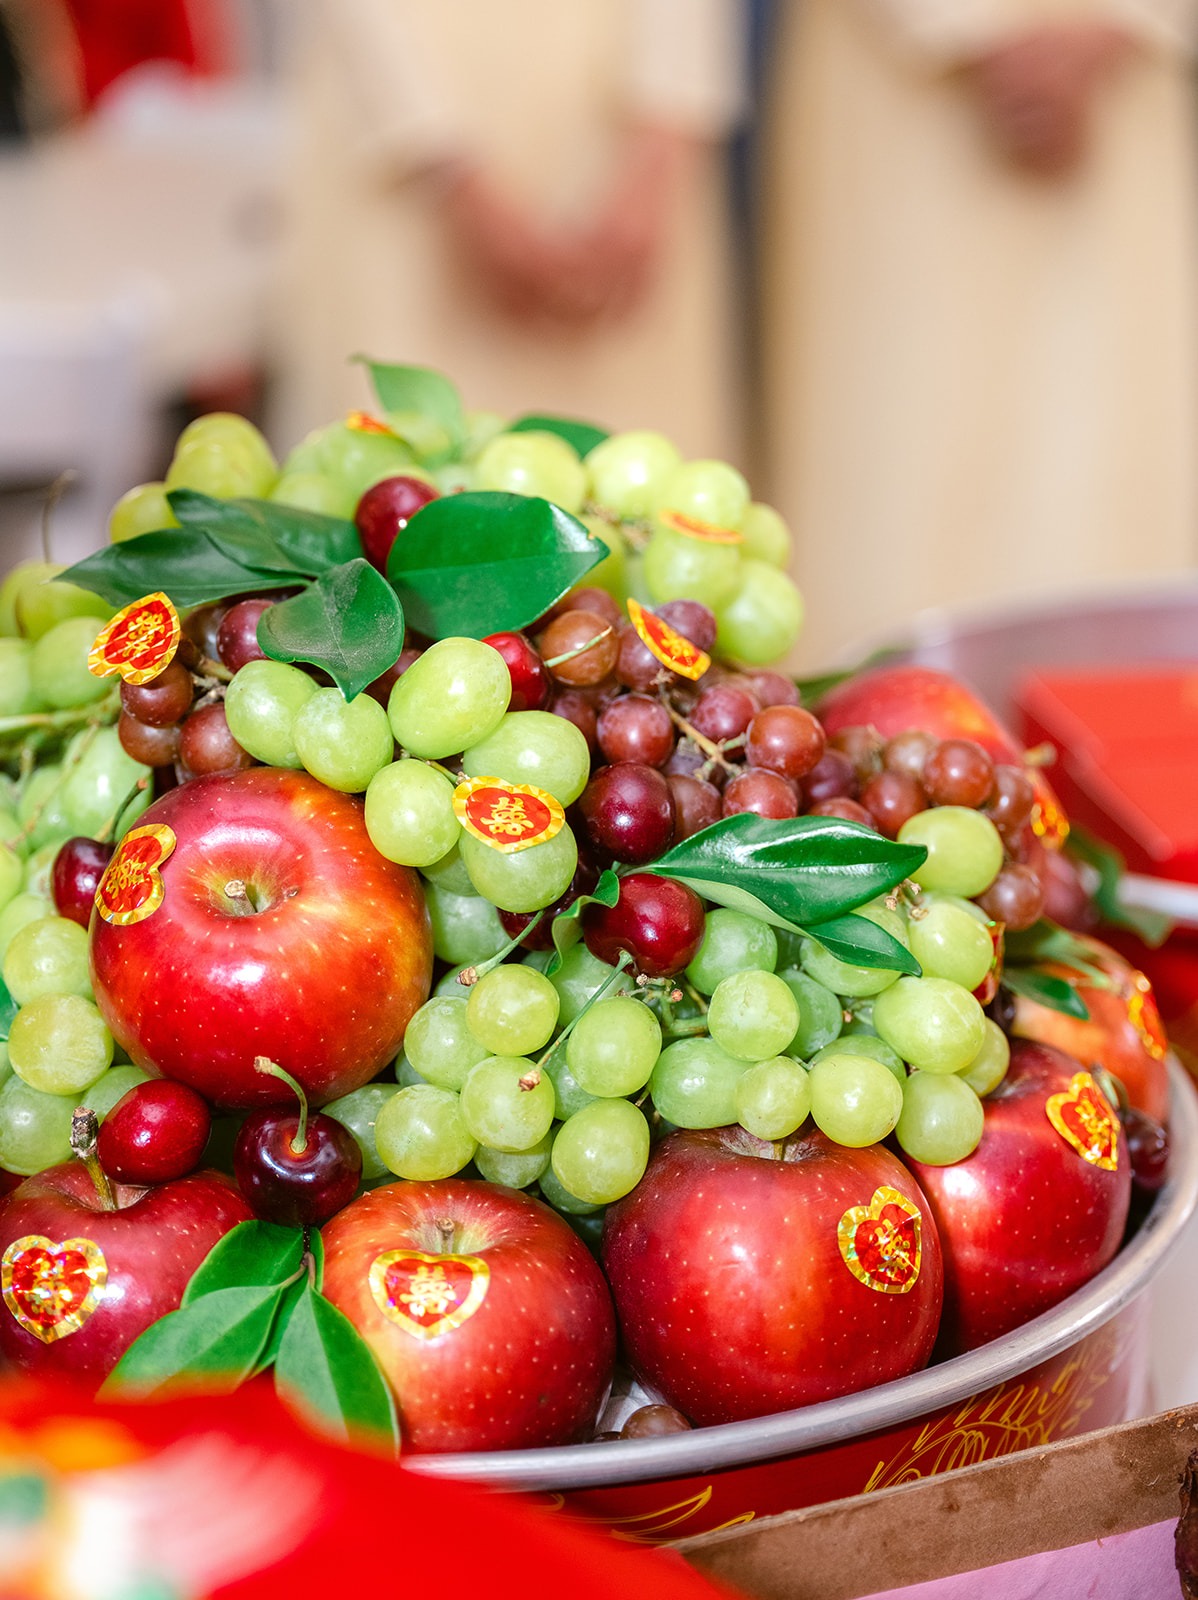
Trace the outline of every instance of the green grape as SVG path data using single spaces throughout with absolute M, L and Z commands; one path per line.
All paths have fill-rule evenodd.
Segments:
M 471 969 L 471 963 L 463 963 L 452 967 L 444 973 L 432 990 L 432 997 L 468 998 L 468 987 L 458 981 L 461 974 Z
M 452 636 L 438 642 L 422 653 L 393 685 L 387 709 L 395 739 L 409 754 L 426 759 L 440 759 L 478 744 L 499 725 L 511 698 L 511 677 L 501 654 L 480 640 Z
M 264 498 L 273 486 L 277 475 L 273 469 L 268 470 L 256 455 L 236 442 L 217 439 L 198 438 L 177 448 L 166 473 L 165 487 L 168 492 L 189 489 L 219 499 L 231 499 L 241 497 Z
M 801 957 L 802 966 L 811 976 L 839 995 L 854 998 L 874 996 L 894 984 L 899 976 L 899 972 L 882 968 L 858 966 L 840 961 L 812 936 L 804 946 Z M 883 905 L 874 903 L 858 908 L 856 913 L 890 933 L 903 947 L 907 948 L 907 928 L 901 916 Z
M 706 1128 L 726 1125 L 736 1122 L 735 1086 L 747 1067 L 744 1061 L 730 1055 L 711 1038 L 696 1037 L 679 1040 L 661 1052 L 650 1079 L 650 1090 L 655 1107 L 662 1117 L 680 1128 Z
M 971 912 L 964 909 L 966 902 L 946 897 L 928 896 L 908 916 L 908 942 L 925 976 L 949 979 L 972 991 L 985 979 L 994 962 L 994 948 L 988 927 Z
M 3 958 L 3 980 L 17 1004 L 22 1006 L 40 996 L 60 994 L 87 996 L 92 994 L 88 966 L 88 936 L 85 930 L 71 919 L 53 915 L 28 924 L 15 934 Z
M 568 1069 L 579 1086 L 590 1094 L 603 1097 L 621 1097 L 635 1093 L 647 1084 L 662 1047 L 661 1025 L 645 1003 L 632 998 L 615 996 L 599 1001 L 579 1019 L 566 1043 Z
M 966 898 L 980 894 L 988 888 L 1001 868 L 1003 860 L 1002 839 L 990 819 L 978 811 L 958 806 L 943 806 L 928 809 L 909 818 L 898 831 L 899 842 L 926 846 L 928 853 L 926 861 L 910 874 L 925 890 Z
M 707 913 L 703 941 L 686 971 L 686 978 L 703 994 L 710 995 L 726 977 L 748 969 L 773 972 L 777 958 L 777 942 L 773 928 L 759 919 L 738 911 L 720 908 Z
M 176 528 L 180 525 L 166 497 L 166 485 L 160 481 L 150 481 L 136 486 L 125 492 L 118 500 L 110 513 L 108 527 L 110 541 L 115 544 L 149 532 Z
M 343 423 L 333 423 L 309 438 L 317 446 L 312 460 L 303 462 L 306 467 L 325 473 L 350 499 L 354 507 L 367 489 L 382 478 L 399 474 L 408 475 L 416 462 L 412 450 L 401 440 L 393 436 L 349 427 Z M 296 463 L 296 451 L 286 461 L 289 468 Z
M 430 469 L 430 475 L 441 496 L 472 491 L 476 488 L 473 464 L 460 461 L 455 462 L 451 461 Z
M 559 832 L 549 840 L 512 853 L 504 853 L 464 831 L 460 843 L 462 857 L 472 882 L 479 893 L 499 908 L 511 912 L 532 912 L 546 907 L 566 892 L 577 866 L 577 844 L 571 828 L 564 824 Z
M 475 1165 L 481 1177 L 487 1181 L 516 1189 L 523 1189 L 540 1180 L 549 1167 L 553 1136 L 552 1131 L 528 1151 L 516 1152 L 504 1152 L 485 1146 L 478 1146 L 474 1157 Z
M 785 1056 L 777 1056 L 753 1065 L 744 1072 L 735 1086 L 734 1101 L 737 1122 L 749 1132 L 762 1139 L 777 1140 L 786 1138 L 801 1126 L 811 1110 L 811 1094 L 807 1072 L 800 1064 Z
M 984 1014 L 978 1000 L 967 990 L 947 979 L 905 977 L 875 1000 L 873 1021 L 879 1035 L 913 1066 L 926 1073 L 955 1073 L 966 1067 L 978 1053 L 985 1041 Z
M 100 1123 L 128 1090 L 143 1082 L 150 1081 L 150 1074 L 135 1066 L 129 1064 L 113 1065 L 91 1084 L 80 1097 L 79 1104 L 94 1111 Z
M 548 975 L 547 970 L 549 964 L 557 953 L 554 949 L 547 950 L 532 950 L 523 952 L 520 957 L 522 964 Z
M 49 840 L 30 854 L 23 865 L 23 891 L 52 900 L 51 879 L 54 862 L 66 838 L 64 834 Z
M 849 1019 L 843 1024 L 842 1035 L 859 1035 L 876 1036 L 876 1030 L 873 1024 L 873 999 L 868 997 L 853 998 L 852 1005 L 845 1008 Z
M 113 615 L 114 607 L 95 593 L 69 582 L 57 579 L 54 575 L 65 570 L 61 567 L 46 567 L 46 580 L 27 582 L 20 587 L 15 596 L 15 615 L 17 630 L 28 640 L 35 642 L 58 624 L 71 618 L 90 617 L 106 621 Z
M 41 1093 L 14 1075 L 0 1085 L 0 1167 L 23 1176 L 28 1176 L 71 1159 L 70 1136 L 74 1104 L 64 1096 Z
M 477 1142 L 506 1153 L 527 1151 L 540 1142 L 549 1131 L 554 1118 L 555 1096 L 552 1082 L 526 1057 L 491 1056 L 470 1070 L 461 1092 L 461 1111 L 466 1126 Z
M 581 941 L 566 952 L 557 971 L 548 975 L 559 996 L 559 1022 L 562 1027 L 569 1025 L 604 984 L 611 979 L 615 968 L 591 955 L 585 944 Z
M 6 844 L 0 844 L 0 909 L 8 905 L 21 889 L 23 881 L 24 863 L 16 851 Z
M 745 1061 L 761 1061 L 775 1056 L 790 1044 L 798 1028 L 799 1007 L 789 987 L 776 974 L 749 970 L 728 976 L 718 985 L 711 998 L 707 1018 L 710 1035 L 729 1054 Z
M 601 1205 L 588 1202 L 574 1195 L 563 1185 L 550 1165 L 541 1176 L 539 1184 L 543 1200 L 556 1210 L 568 1216 L 583 1217 L 593 1215 L 603 1209 Z
M 371 1182 L 381 1178 L 391 1170 L 379 1155 L 375 1134 L 377 1119 L 382 1109 L 396 1094 L 396 1087 L 389 1083 L 370 1083 L 322 1106 L 322 1112 L 340 1122 L 352 1135 L 360 1148 L 362 1156 L 362 1178 L 364 1182 Z
M 869 1057 L 845 1054 L 830 1054 L 810 1068 L 811 1117 L 823 1133 L 837 1143 L 852 1147 L 862 1147 L 878 1143 L 894 1129 L 903 1105 L 903 1088 L 886 1065 Z
M 224 411 L 201 414 L 186 425 L 176 441 L 176 452 L 199 443 L 208 445 L 219 444 L 243 454 L 253 462 L 261 480 L 273 480 L 278 470 L 273 452 L 263 434 L 249 419 L 238 413 Z
M 93 1085 L 113 1062 L 114 1041 L 94 1003 L 77 995 L 44 995 L 21 1007 L 12 1022 L 8 1044 L 12 1068 L 30 1087 L 49 1094 L 73 1096 Z
M 509 782 L 533 785 L 551 794 L 565 807 L 580 796 L 590 777 L 590 754 L 586 739 L 575 724 L 548 711 L 525 711 L 505 714 L 495 729 L 463 753 L 462 767 L 468 776 L 497 776 Z
M 659 525 L 652 534 L 644 551 L 643 576 L 650 599 L 656 603 L 691 597 L 716 611 L 737 592 L 740 575 L 741 560 L 737 546 L 691 536 Z M 770 567 L 775 579 L 779 575 Z
M 71 820 L 64 806 L 63 795 L 65 775 L 62 767 L 56 763 L 34 769 L 24 786 L 18 804 L 18 822 L 23 831 L 21 846 L 26 854 L 54 838 L 71 834 Z
M 659 504 L 663 486 L 682 461 L 678 450 L 664 435 L 647 430 L 632 430 L 611 435 L 588 453 L 585 462 L 590 487 L 589 498 L 617 517 L 633 519 L 646 519 Z
M 864 1033 L 843 1035 L 814 1054 L 809 1063 L 810 1067 L 832 1055 L 840 1055 L 866 1057 L 881 1062 L 901 1083 L 907 1076 L 906 1064 L 892 1047 L 879 1037 Z
M 959 1071 L 958 1075 L 980 1098 L 990 1094 L 1005 1078 L 1010 1063 L 1010 1044 L 1006 1034 L 993 1019 L 987 1017 L 984 1022 L 985 1034 L 982 1045 L 977 1053 L 967 1065 Z
M 88 654 L 102 625 L 95 616 L 75 616 L 57 624 L 41 636 L 33 646 L 30 661 L 30 676 L 33 693 L 41 703 L 55 710 L 81 706 L 103 698 L 113 688 L 110 681 L 93 675 L 88 669 Z
M 747 509 L 739 527 L 742 538 L 741 555 L 767 564 L 783 570 L 789 565 L 792 541 L 786 522 L 774 508 L 761 502 L 752 502 Z
M 11 569 L 0 584 L 0 636 L 11 637 L 21 632 L 16 615 L 16 601 L 25 590 L 54 579 L 64 569 L 61 565 L 45 561 L 28 560 L 17 564 Z
M 12 807 L 5 805 L 0 808 L 0 842 L 11 848 L 22 860 L 29 851 L 29 842 L 15 808 L 20 801 L 14 793 Z
M 309 674 L 294 666 L 269 660 L 252 660 L 239 669 L 227 687 L 224 704 L 229 730 L 235 740 L 254 758 L 276 767 L 298 769 L 303 765 L 295 746 L 294 725 L 298 714 L 318 690 L 316 682 Z
M 21 716 L 41 709 L 42 704 L 32 682 L 32 659 L 33 647 L 26 639 L 3 637 L 0 641 L 0 717 Z
M 12 1068 L 7 1045 L 7 1041 L 0 1043 L 0 1085 L 12 1076 Z
M 768 664 L 787 654 L 799 636 L 804 618 L 804 606 L 801 593 L 789 577 L 767 562 L 746 557 L 741 560 L 735 589 L 717 607 L 717 645 L 722 657 L 749 665 Z
M 668 509 L 718 528 L 737 530 L 751 501 L 749 487 L 742 474 L 729 464 L 716 460 L 693 460 L 680 463 L 663 482 L 655 510 Z
M 544 1047 L 552 1036 L 558 1019 L 559 997 L 551 981 L 533 968 L 518 964 L 503 964 L 481 977 L 470 989 L 467 1004 L 467 1021 L 472 1035 L 495 1056 L 525 1056 Z
M 649 1124 L 639 1108 L 623 1098 L 597 1099 L 567 1119 L 558 1130 L 552 1146 L 551 1164 L 555 1175 L 568 1192 L 589 1203 L 604 1206 L 630 1192 L 641 1179 L 648 1161 L 650 1141 Z
M 622 603 L 628 592 L 626 573 L 629 555 L 629 546 L 619 526 L 594 516 L 582 516 L 581 520 L 592 537 L 607 548 L 608 554 L 586 574 L 586 586 L 602 588 Z
M 473 1036 L 468 1025 L 468 991 L 459 985 L 458 996 L 434 996 L 416 1011 L 408 1025 L 405 1037 L 405 1055 L 414 1069 L 427 1081 L 438 1087 L 459 1090 L 470 1070 L 493 1053 Z
M 435 954 L 442 960 L 460 966 L 480 964 L 498 953 L 510 942 L 494 905 L 478 895 L 461 896 L 443 891 L 436 884 L 426 883 L 425 896 L 430 919 Z
M 356 506 L 356 497 L 323 473 L 297 470 L 282 473 L 272 489 L 268 498 L 275 503 L 320 514 L 351 520 Z
M 574 449 L 566 441 L 551 433 L 531 430 L 526 432 L 500 434 L 483 447 L 474 462 L 476 487 L 481 490 L 501 491 L 543 498 L 571 513 L 581 510 L 587 487 L 587 472 Z
M 429 1081 L 413 1067 L 405 1052 L 401 1052 L 394 1065 L 395 1080 L 398 1087 L 406 1087 L 411 1085 L 425 1083 Z
M 453 847 L 437 861 L 421 869 L 424 877 L 445 892 L 462 896 L 473 896 L 474 890 L 461 856 L 456 839 Z
M 424 413 L 414 410 L 389 410 L 384 411 L 384 419 L 393 432 L 425 463 L 445 458 L 454 452 L 455 442 L 447 428 Z M 426 479 L 428 475 L 422 467 L 408 473 Z
M 464 1121 L 457 1093 L 429 1085 L 415 1085 L 397 1090 L 376 1112 L 374 1134 L 378 1157 L 390 1171 L 403 1178 L 418 1181 L 434 1181 L 450 1177 L 469 1163 L 477 1146 Z
M 597 1098 L 582 1087 L 572 1073 L 564 1049 L 555 1049 L 548 1057 L 542 1069 L 553 1085 L 555 1096 L 555 1114 L 560 1120 L 564 1120 Z
M 331 788 L 350 793 L 364 791 L 377 772 L 390 763 L 394 751 L 389 718 L 377 701 L 365 693 L 348 702 L 338 687 L 320 688 L 304 702 L 295 716 L 292 731 L 296 752 L 306 770 Z
M 976 1092 L 957 1075 L 937 1075 L 920 1072 L 910 1076 L 903 1087 L 903 1106 L 895 1130 L 898 1141 L 905 1154 L 917 1161 L 939 1166 L 954 1164 L 971 1154 L 981 1140 L 984 1128 L 984 1110 Z
M 799 1007 L 799 1021 L 797 1029 L 785 1053 L 806 1059 L 833 1042 L 841 1033 L 844 1023 L 844 1013 L 840 999 L 832 990 L 795 966 L 779 970 L 778 976 L 790 990 Z
M 4 959 L 13 938 L 20 929 L 38 920 L 55 915 L 55 907 L 45 896 L 22 892 L 9 901 L 0 913 L 0 962 Z
M 456 847 L 462 831 L 453 807 L 454 785 L 440 772 L 418 760 L 407 758 L 386 765 L 370 780 L 365 799 L 365 820 L 367 831 L 376 849 L 389 860 L 408 866 L 425 868 L 437 864 Z
M 461 446 L 461 454 L 465 460 L 472 460 L 496 436 L 506 431 L 507 421 L 499 412 L 478 408 L 470 408 L 465 411 L 463 419 L 464 435 Z
M 150 770 L 127 755 L 121 746 L 116 728 L 83 731 L 67 747 L 64 757 L 65 776 L 61 792 L 61 800 L 67 833 L 96 837 L 108 825 L 126 797 L 140 779 L 150 777 Z M 118 840 L 150 803 L 151 795 L 148 787 L 123 809 L 116 825 L 115 835 Z

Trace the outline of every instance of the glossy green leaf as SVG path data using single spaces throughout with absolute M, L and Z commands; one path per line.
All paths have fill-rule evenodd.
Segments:
M 200 530 L 230 558 L 267 571 L 313 578 L 332 567 L 362 556 L 361 541 L 353 522 L 282 504 L 250 499 L 221 500 L 192 490 L 182 489 L 171 492 L 167 497 L 181 525 Z
M 1150 948 L 1158 948 L 1173 930 L 1174 922 L 1162 913 L 1122 904 L 1119 894 L 1119 886 L 1126 869 L 1122 855 L 1107 843 L 1074 824 L 1068 838 L 1067 852 L 1094 869 L 1099 878 L 1092 896 L 1106 924 L 1131 930 Z
M 277 661 L 310 663 L 328 672 L 347 699 L 352 699 L 396 661 L 402 648 L 404 635 L 404 611 L 394 590 L 369 562 L 360 556 L 323 574 L 301 593 L 280 602 L 263 613 L 257 628 L 258 643 L 267 656 Z
M 1014 993 L 1037 1002 L 1049 1008 L 1081 1020 L 1089 1019 L 1089 1011 L 1075 987 L 1066 980 L 1040 971 L 1033 967 L 1016 966 L 1004 969 L 1002 983 Z
M 0 1041 L 7 1041 L 13 1021 L 19 1009 L 8 988 L 0 977 Z
M 107 1397 L 115 1391 L 134 1390 L 142 1397 L 175 1385 L 194 1385 L 221 1392 L 232 1391 L 254 1371 L 270 1336 L 272 1325 L 287 1291 L 279 1285 L 226 1288 L 202 1295 L 188 1305 L 152 1323 L 125 1352 L 100 1392 Z
M 538 617 L 608 554 L 607 546 L 590 536 L 579 520 L 541 498 L 488 491 L 443 496 L 418 511 L 393 545 L 386 574 L 400 594 L 410 625 L 433 638 L 464 635 L 481 638 L 491 633 L 519 629 Z
M 1089 986 L 1102 989 L 1114 989 L 1116 980 L 1095 963 L 1093 950 L 1084 939 L 1048 919 L 1042 919 L 1024 931 L 1006 932 L 1004 936 L 1004 962 L 1007 967 L 1050 961 L 1065 965 Z
M 807 927 L 804 931 L 840 960 L 853 965 L 920 976 L 923 970 L 914 955 L 888 931 L 865 917 L 846 914 Z
M 610 870 L 605 870 L 601 875 L 592 894 L 580 895 L 569 907 L 554 918 L 551 931 L 554 950 L 545 969 L 546 976 L 552 976 L 559 968 L 565 955 L 582 937 L 581 914 L 588 905 L 598 903 L 610 908 L 617 903 L 619 895 L 619 878 Z
M 460 443 L 465 431 L 463 409 L 460 394 L 452 382 L 443 374 L 433 369 L 417 366 L 393 365 L 365 360 L 380 404 L 386 411 L 418 413 L 446 430 L 452 443 Z
M 103 549 L 75 564 L 61 575 L 63 579 L 98 594 L 115 606 L 123 606 L 157 591 L 165 592 L 178 607 L 187 607 L 249 591 L 265 591 L 295 584 L 296 576 L 263 569 L 229 555 L 197 527 L 153 531 Z
M 365 1432 L 386 1440 L 396 1453 L 400 1444 L 393 1395 L 368 1346 L 342 1312 L 307 1285 L 287 1319 L 274 1367 L 276 1388 L 286 1401 L 310 1416 L 335 1437 L 353 1442 Z
M 527 414 L 510 424 L 508 432 L 547 432 L 561 438 L 571 446 L 581 458 L 585 458 L 588 453 L 609 436 L 606 431 L 591 424 L 580 420 L 550 415 Z
M 260 1287 L 284 1283 L 298 1272 L 303 1261 L 304 1237 L 302 1229 L 256 1220 L 239 1223 L 219 1240 L 194 1274 L 185 1291 L 182 1303 L 184 1308 L 203 1295 L 232 1287 Z M 323 1246 L 318 1231 L 311 1234 L 311 1250 L 320 1266 L 323 1262 Z
M 848 912 L 898 885 L 927 858 L 925 848 L 890 841 L 865 826 L 837 818 L 811 817 L 777 820 L 741 812 L 716 822 L 673 848 L 645 870 L 684 880 L 706 899 L 760 916 L 777 926 L 802 929 Z

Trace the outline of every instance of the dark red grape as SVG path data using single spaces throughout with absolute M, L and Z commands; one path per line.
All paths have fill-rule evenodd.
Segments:
M 849 757 L 862 780 L 869 774 L 881 769 L 884 741 L 876 729 L 868 725 L 853 725 L 839 730 L 829 738 L 829 744 Z
M 992 792 L 994 777 L 994 762 L 982 746 L 970 739 L 948 739 L 941 742 L 925 760 L 920 780 L 931 801 L 937 805 L 975 808 L 981 806 Z
M 664 1404 L 648 1404 L 640 1407 L 628 1417 L 618 1437 L 626 1439 L 637 1439 L 659 1437 L 691 1430 L 691 1424 L 685 1416 L 674 1408 Z
M 623 862 L 639 864 L 653 860 L 670 845 L 674 826 L 673 802 L 666 779 L 657 769 L 640 764 L 622 763 L 602 767 L 594 773 L 578 802 L 578 811 L 588 840 L 597 852 Z
M 1167 1177 L 1170 1149 L 1169 1135 L 1166 1128 L 1145 1113 L 1133 1107 L 1128 1107 L 1120 1113 L 1131 1169 L 1133 1185 L 1145 1194 L 1154 1194 L 1162 1188 Z
M 927 800 L 921 785 L 917 779 L 907 772 L 897 770 L 883 769 L 868 776 L 861 785 L 859 800 L 869 813 L 878 831 L 889 838 L 895 839 L 903 824 L 912 816 L 927 808 Z
M 583 734 L 593 755 L 598 750 L 597 729 L 598 714 L 592 702 L 581 690 L 564 690 L 556 693 L 552 703 L 549 708 L 551 712 L 573 723 Z
M 696 777 L 680 773 L 668 775 L 667 780 L 674 803 L 675 819 L 673 842 L 677 844 L 718 820 L 722 813 L 720 790 L 712 783 Z
M 816 802 L 808 808 L 808 815 L 834 817 L 863 824 L 873 828 L 873 820 L 869 812 L 856 801 L 843 795 Z
M 647 690 L 660 680 L 665 681 L 671 676 L 665 667 L 643 642 L 631 624 L 627 624 L 619 630 L 617 657 L 615 671 L 621 683 L 634 690 Z
M 935 737 L 921 729 L 913 728 L 902 732 L 887 741 L 882 754 L 883 766 L 888 770 L 906 771 L 917 778 L 921 778 L 924 764 L 937 745 Z
M 178 760 L 190 775 L 196 776 L 244 770 L 253 764 L 252 758 L 234 739 L 228 727 L 223 703 L 216 702 L 190 714 L 182 725 Z
M 609 762 L 634 762 L 659 768 L 671 755 L 675 742 L 675 730 L 668 711 L 661 702 L 646 695 L 628 694 L 614 699 L 604 708 L 598 720 L 597 733 L 600 750 Z
M 656 608 L 656 614 L 701 651 L 710 652 L 715 645 L 717 628 L 715 615 L 708 607 L 693 599 L 680 599 L 667 602 Z
M 1004 924 L 1011 933 L 1021 931 L 1033 925 L 1042 916 L 1044 899 L 1043 890 L 1038 874 L 1026 865 L 1012 864 L 1004 867 L 984 894 L 977 897 L 977 902 L 989 917 Z
M 124 751 L 134 760 L 150 767 L 158 767 L 172 764 L 178 757 L 181 740 L 181 729 L 179 725 L 155 726 L 143 723 L 122 709 L 118 723 L 118 737 Z
M 581 856 L 568 889 L 559 898 L 544 910 L 531 913 L 515 913 L 503 910 L 498 912 L 501 924 L 511 938 L 523 934 L 521 944 L 524 949 L 553 949 L 552 925 L 554 917 L 571 906 L 580 895 L 589 894 L 597 883 L 599 871 L 589 860 Z
M 51 893 L 57 913 L 74 921 L 86 929 L 89 924 L 96 888 L 115 850 L 114 843 L 103 843 L 85 835 L 66 839 L 55 857 L 51 872 Z
M 536 641 L 539 654 L 555 680 L 571 687 L 587 687 L 598 685 L 612 672 L 617 660 L 618 640 L 614 626 L 606 617 L 595 612 L 574 609 L 563 613 L 552 620 Z
M 799 704 L 800 699 L 798 687 L 793 680 L 771 669 L 763 669 L 744 673 L 745 680 L 763 708 L 785 705 L 794 706 Z
M 1005 841 L 1013 839 L 1026 825 L 1032 814 L 1036 797 L 1035 787 L 1032 780 L 1022 768 L 1009 764 L 997 764 L 994 769 L 993 789 L 984 809 Z
M 774 706 L 761 710 L 749 724 L 746 746 L 746 757 L 751 766 L 769 769 L 791 779 L 803 778 L 814 769 L 825 752 L 825 736 L 823 727 L 811 713 L 798 706 Z
M 618 628 L 625 620 L 620 606 L 609 592 L 597 586 L 587 586 L 570 591 L 532 625 L 537 629 L 543 629 L 553 620 L 571 610 L 583 610 L 596 613 Z
M 738 738 L 746 732 L 750 724 L 761 709 L 755 697 L 749 690 L 731 684 L 721 683 L 703 691 L 691 713 L 689 719 L 694 728 L 707 739 L 720 744 Z
M 217 657 L 230 671 L 235 672 L 250 661 L 267 659 L 258 642 L 257 630 L 260 617 L 276 603 L 273 598 L 260 597 L 240 601 L 229 609 L 222 620 L 217 635 Z
M 798 813 L 798 800 L 795 784 L 780 774 L 763 768 L 753 767 L 731 778 L 724 791 L 722 799 L 722 815 L 727 816 L 743 812 L 751 812 L 764 817 L 782 819 L 795 817 Z
M 194 682 L 188 670 L 176 658 L 154 678 L 144 684 L 121 683 L 120 700 L 122 709 L 143 723 L 158 727 L 168 727 L 177 723 L 189 712 L 194 696 Z
M 404 647 L 394 664 L 387 669 L 368 685 L 365 692 L 386 708 L 388 704 L 391 691 L 398 680 L 423 652 L 423 647 L 414 645 Z
M 839 750 L 828 748 L 803 781 L 804 795 L 809 807 L 839 797 L 855 798 L 858 792 L 858 781 L 855 767 L 849 757 Z
M 582 925 L 587 948 L 599 959 L 615 965 L 624 951 L 631 956 L 638 970 L 652 977 L 671 976 L 688 966 L 703 939 L 705 919 L 701 900 L 693 890 L 677 880 L 646 873 L 634 873 L 622 878 L 618 902 L 613 908 L 593 903 L 582 911 Z

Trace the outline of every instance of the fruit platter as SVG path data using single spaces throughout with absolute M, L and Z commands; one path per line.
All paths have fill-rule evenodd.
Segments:
M 20 1373 L 65 1375 L 110 1399 L 269 1384 L 314 1427 L 433 1470 L 557 1493 L 638 1539 L 676 1537 L 1113 1421 L 1140 1402 L 1142 1296 L 1196 1202 L 1195 1112 L 1144 978 L 1101 942 L 1042 752 L 1025 752 L 964 683 L 921 666 L 886 664 L 802 686 L 779 667 L 803 623 L 785 523 L 726 462 L 685 460 L 662 435 L 467 411 L 450 381 L 426 369 L 372 363 L 377 406 L 316 431 L 279 462 L 250 421 L 220 412 L 188 424 L 163 482 L 134 486 L 112 510 L 108 543 L 70 569 L 25 562 L 0 588 L 0 1358 Z

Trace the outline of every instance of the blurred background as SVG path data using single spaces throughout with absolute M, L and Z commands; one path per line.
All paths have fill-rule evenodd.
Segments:
M 204 409 L 239 409 L 260 422 L 281 456 L 309 430 L 371 400 L 356 353 L 445 369 L 471 406 L 510 416 L 534 410 L 665 432 L 685 454 L 733 461 L 788 521 L 808 619 L 792 665 L 809 670 L 901 633 L 922 608 L 1013 601 L 1189 572 L 1198 528 L 1198 278 L 1193 61 L 1197 0 L 491 0 L 0 0 L 0 551 L 4 566 L 41 550 L 46 519 L 54 559 L 69 561 L 104 541 L 109 507 L 133 483 L 162 476 L 179 425 Z M 75 474 L 45 519 L 46 488 L 66 469 Z

